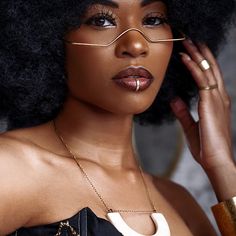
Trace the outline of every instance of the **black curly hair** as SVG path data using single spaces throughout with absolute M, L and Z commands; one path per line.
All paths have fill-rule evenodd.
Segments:
M 8 120 L 8 129 L 32 126 L 51 120 L 57 115 L 62 107 L 68 93 L 64 64 L 65 58 L 63 37 L 68 30 L 80 26 L 80 19 L 87 8 L 92 4 L 102 2 L 102 0 L 52 0 L 48 1 L 30 0 L 0 0 L 0 117 Z M 216 55 L 220 44 L 224 39 L 235 9 L 235 0 L 165 0 L 168 10 L 168 16 L 170 24 L 179 29 L 196 42 L 206 43 Z M 182 44 L 176 42 L 164 82 L 152 106 L 146 111 L 135 116 L 135 120 L 142 124 L 160 124 L 164 121 L 170 121 L 174 118 L 168 102 L 178 95 L 190 106 L 192 100 L 197 94 L 196 86 L 190 74 L 180 60 L 179 51 L 184 51 Z

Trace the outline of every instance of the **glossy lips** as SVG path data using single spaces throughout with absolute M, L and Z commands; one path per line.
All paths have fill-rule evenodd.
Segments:
M 114 77 L 113 76 L 113 81 L 118 85 L 132 91 L 136 91 L 137 87 L 137 81 L 138 79 L 140 83 L 140 87 L 138 91 L 142 91 L 146 89 L 150 86 L 153 81 L 154 78 L 150 72 L 142 67 L 128 67 L 128 68 L 120 72 Z

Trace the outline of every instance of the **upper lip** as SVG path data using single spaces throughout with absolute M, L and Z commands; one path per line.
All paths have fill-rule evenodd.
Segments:
M 139 66 L 140 67 L 131 66 L 129 67 L 128 67 L 121 71 L 116 75 L 112 78 L 115 80 L 129 77 L 136 76 L 140 78 L 140 77 L 149 79 L 153 79 L 154 78 L 152 74 L 149 71 L 143 67 Z

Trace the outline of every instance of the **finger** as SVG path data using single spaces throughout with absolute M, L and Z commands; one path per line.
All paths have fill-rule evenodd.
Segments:
M 195 61 L 199 68 L 202 70 L 200 66 L 200 64 L 205 58 L 194 43 L 190 40 L 188 39 L 183 42 L 183 44 L 187 50 L 193 61 Z M 215 78 L 214 74 L 211 68 L 208 69 L 203 71 L 204 75 L 205 74 L 207 81 L 208 79 L 208 84 L 211 85 L 216 84 L 217 82 Z M 209 63 L 211 63 L 210 60 Z
M 199 67 L 196 62 L 192 60 L 190 56 L 185 53 L 180 53 L 181 57 L 182 55 L 182 60 L 183 62 L 186 66 L 190 72 L 193 78 L 197 84 L 197 85 L 199 88 L 206 87 L 208 86 L 208 82 L 206 78 L 206 76 Z
M 210 50 L 206 45 L 202 44 L 199 43 L 198 45 L 199 49 L 204 57 L 210 62 L 213 74 L 214 74 L 216 80 L 219 87 L 219 89 L 222 94 L 225 98 L 229 98 L 228 97 L 227 91 L 226 91 L 224 82 L 221 70 L 220 69 L 219 65 L 217 61 L 214 56 Z
M 189 111 L 189 110 L 187 106 L 183 101 L 183 100 L 179 98 L 175 98 L 170 104 L 171 107 L 176 117 L 179 121 L 183 129 L 189 145 L 191 152 L 196 159 L 199 155 L 200 149 L 199 135 L 198 122 L 196 122 Z
M 211 63 L 212 69 L 213 72 L 217 80 L 222 78 L 222 74 L 219 67 L 218 63 L 215 58 L 214 56 L 208 47 L 204 44 L 198 43 L 198 46 L 199 50 L 206 59 Z

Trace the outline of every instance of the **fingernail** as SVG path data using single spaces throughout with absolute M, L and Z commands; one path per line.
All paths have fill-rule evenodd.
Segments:
M 193 42 L 189 37 L 187 40 L 189 44 L 193 44 Z
M 189 57 L 186 53 L 180 52 L 179 55 L 181 55 L 183 59 L 188 60 L 186 61 L 191 61 L 190 55 Z

